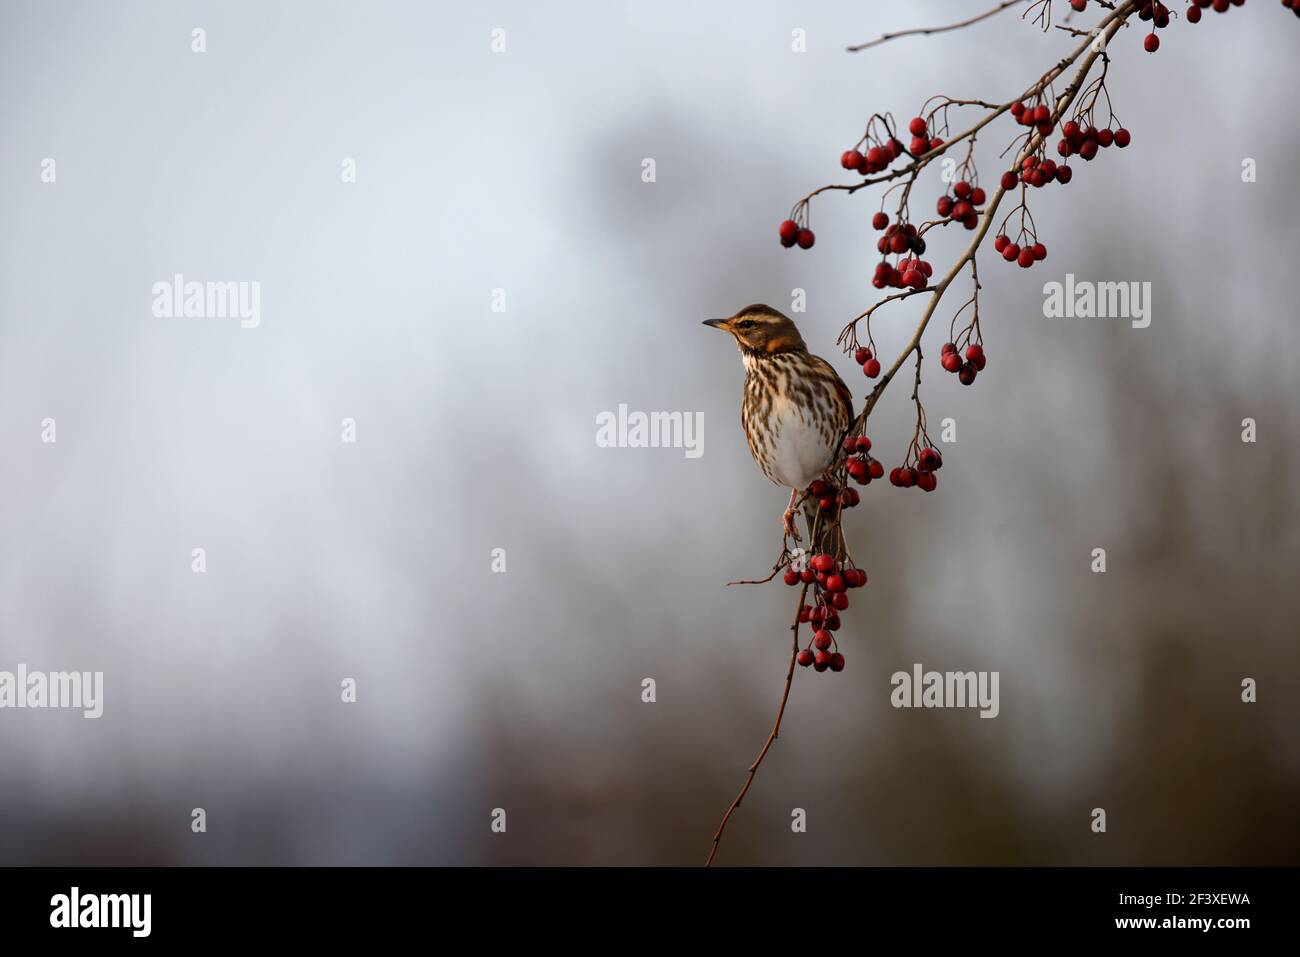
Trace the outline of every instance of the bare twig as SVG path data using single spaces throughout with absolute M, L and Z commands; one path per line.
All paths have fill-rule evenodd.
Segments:
M 717 853 L 723 833 L 732 815 L 739 806 L 749 790 L 760 766 L 779 734 L 785 708 L 789 698 L 799 645 L 798 637 L 800 624 L 799 617 L 807 596 L 808 584 L 804 583 L 801 588 L 792 628 L 792 648 L 786 676 L 780 701 L 774 724 L 760 752 L 748 769 L 743 786 L 724 814 L 714 836 L 705 866 L 711 866 Z M 816 543 L 822 527 L 822 516 L 819 511 L 818 517 L 809 530 L 810 542 Z
M 847 47 L 848 52 L 857 52 L 874 47 L 897 38 L 912 35 L 928 35 L 960 29 L 974 24 L 991 17 L 1010 7 L 1026 2 L 1026 0 L 1005 0 L 994 8 L 969 19 L 960 22 L 938 27 L 926 28 L 916 28 L 885 34 L 874 40 L 860 44 Z

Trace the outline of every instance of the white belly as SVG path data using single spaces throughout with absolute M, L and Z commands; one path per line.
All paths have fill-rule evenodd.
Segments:
M 790 401 L 776 400 L 771 419 L 774 431 L 771 476 L 783 485 L 800 490 L 819 477 L 832 462 L 834 438 L 820 432 L 811 422 L 805 420 L 798 407 Z

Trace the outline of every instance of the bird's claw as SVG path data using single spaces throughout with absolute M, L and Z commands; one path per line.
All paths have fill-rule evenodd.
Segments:
M 787 509 L 783 514 L 783 537 L 793 537 L 795 542 L 801 541 L 794 518 L 796 510 L 792 507 Z

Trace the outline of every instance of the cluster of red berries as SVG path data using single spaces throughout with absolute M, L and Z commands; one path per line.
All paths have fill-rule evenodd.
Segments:
M 1160 40 L 1155 30 L 1166 28 L 1170 22 L 1170 11 L 1163 3 L 1155 2 L 1147 2 L 1139 9 L 1139 20 L 1152 22 L 1152 30 L 1143 40 L 1144 49 L 1150 53 L 1156 52 L 1160 45 Z M 1199 19 L 1199 10 L 1196 18 Z
M 892 137 L 878 145 L 871 145 L 864 152 L 857 148 L 845 151 L 840 158 L 841 166 L 846 170 L 859 172 L 866 176 L 884 171 L 895 160 L 904 153 L 904 146 L 897 138 Z
M 910 120 L 908 129 L 912 137 L 909 150 L 913 155 L 918 157 L 930 151 L 937 149 L 943 145 L 944 141 L 940 138 L 930 136 L 927 121 L 923 118 L 918 116 Z
M 969 230 L 976 229 L 980 214 L 977 208 L 983 205 L 987 198 L 984 190 L 962 179 L 954 185 L 951 196 L 947 195 L 942 196 L 937 200 L 936 211 L 941 218 L 959 223 Z
M 984 369 L 987 361 L 981 343 L 972 343 L 967 346 L 964 360 L 956 345 L 950 342 L 944 344 L 941 351 L 941 365 L 946 371 L 956 374 L 962 385 L 972 385 L 978 372 Z
M 1047 257 L 1047 249 L 1044 243 L 1036 241 L 1022 246 L 1012 240 L 1005 234 L 999 234 L 995 239 L 994 248 L 1007 262 L 1016 262 L 1021 268 L 1028 268 Z
M 882 254 L 902 254 L 910 252 L 919 256 L 925 253 L 927 247 L 924 237 L 920 235 L 915 225 L 908 223 L 900 223 L 890 224 L 887 214 L 879 212 L 872 217 L 873 228 L 885 231 L 877 243 L 877 250 Z
M 914 465 L 906 464 L 891 470 L 889 478 L 892 485 L 905 488 L 916 487 L 928 492 L 934 491 L 937 486 L 936 471 L 942 467 L 942 457 L 936 449 L 926 446 L 919 451 Z
M 842 447 L 847 457 L 845 465 L 848 475 L 859 484 L 865 485 L 884 476 L 884 466 L 869 454 L 871 447 L 871 440 L 865 436 L 848 436 L 843 440 Z
M 921 289 L 925 288 L 933 271 L 932 265 L 919 257 L 926 251 L 926 241 L 913 224 L 909 223 L 890 224 L 888 216 L 883 212 L 877 212 L 872 219 L 873 228 L 884 231 L 877 243 L 877 250 L 884 255 L 912 253 L 912 257 L 900 259 L 893 265 L 884 260 L 877 264 L 871 284 L 877 289 L 887 287 Z
M 859 347 L 855 353 L 855 359 L 862 368 L 865 376 L 869 378 L 874 378 L 878 376 L 881 370 L 881 364 L 875 356 L 870 348 L 864 347 Z
M 814 603 L 801 608 L 798 618 L 800 624 L 809 624 L 813 632 L 809 644 L 798 653 L 796 659 L 802 667 L 813 666 L 816 671 L 843 671 L 845 658 L 839 651 L 833 633 L 841 627 L 840 613 L 849 607 L 848 589 L 864 587 L 868 577 L 865 571 L 839 561 L 830 554 L 820 553 L 811 557 L 803 569 L 788 567 L 784 574 L 784 581 L 790 585 L 811 584 L 814 589 Z
M 810 229 L 800 226 L 795 220 L 787 219 L 780 224 L 779 231 L 781 246 L 788 248 L 797 244 L 800 248 L 805 249 L 811 248 L 815 241 L 815 235 Z
M 1086 161 L 1090 161 L 1097 156 L 1099 148 L 1108 148 L 1113 145 L 1123 149 L 1131 143 L 1131 133 L 1125 128 L 1112 129 L 1108 126 L 1100 129 L 1092 125 L 1083 127 L 1074 119 L 1063 124 L 1062 129 L 1063 138 L 1058 142 L 1057 153 L 1063 157 L 1078 155 Z
M 877 264 L 872 283 L 876 288 L 883 288 L 887 286 L 895 288 L 910 288 L 916 290 L 925 289 L 933 272 L 933 267 L 929 262 L 918 258 L 902 258 L 894 266 L 885 261 Z
M 1231 6 L 1240 6 L 1244 5 L 1245 0 L 1196 0 L 1187 10 L 1186 19 L 1191 23 L 1198 23 L 1201 18 L 1201 8 L 1212 8 L 1215 12 L 1222 13 L 1227 12 Z M 1300 17 L 1300 4 L 1293 0 L 1282 0 L 1282 5 L 1293 10 Z M 1144 15 L 1141 19 L 1148 19 Z
M 1045 137 L 1050 135 L 1054 128 L 1051 107 L 1046 103 L 1041 101 L 1032 107 L 1021 101 L 1014 103 L 1010 111 L 1012 115 L 1020 125 L 1035 128 L 1038 133 Z
M 1063 163 L 1059 165 L 1052 160 L 1032 155 L 1023 160 L 1019 169 L 1004 172 L 1001 179 L 1002 188 L 1007 191 L 1013 190 L 1020 183 L 1036 188 L 1040 188 L 1054 181 L 1067 184 L 1072 180 L 1072 169 Z
M 808 492 L 812 497 L 817 499 L 820 510 L 825 513 L 832 514 L 838 509 L 856 507 L 860 502 L 860 496 L 856 489 L 849 487 L 840 488 L 829 482 L 819 479 L 810 484 Z

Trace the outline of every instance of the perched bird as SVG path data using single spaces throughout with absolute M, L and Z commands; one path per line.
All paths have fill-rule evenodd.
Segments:
M 782 517 L 783 533 L 799 539 L 793 520 L 798 497 L 814 480 L 823 476 L 835 463 L 843 437 L 854 416 L 851 392 L 828 362 L 810 353 L 792 319 L 765 304 L 748 305 L 729 318 L 706 320 L 703 324 L 729 332 L 736 340 L 746 372 L 741 407 L 741 421 L 753 459 L 770 480 L 791 489 L 790 501 Z

